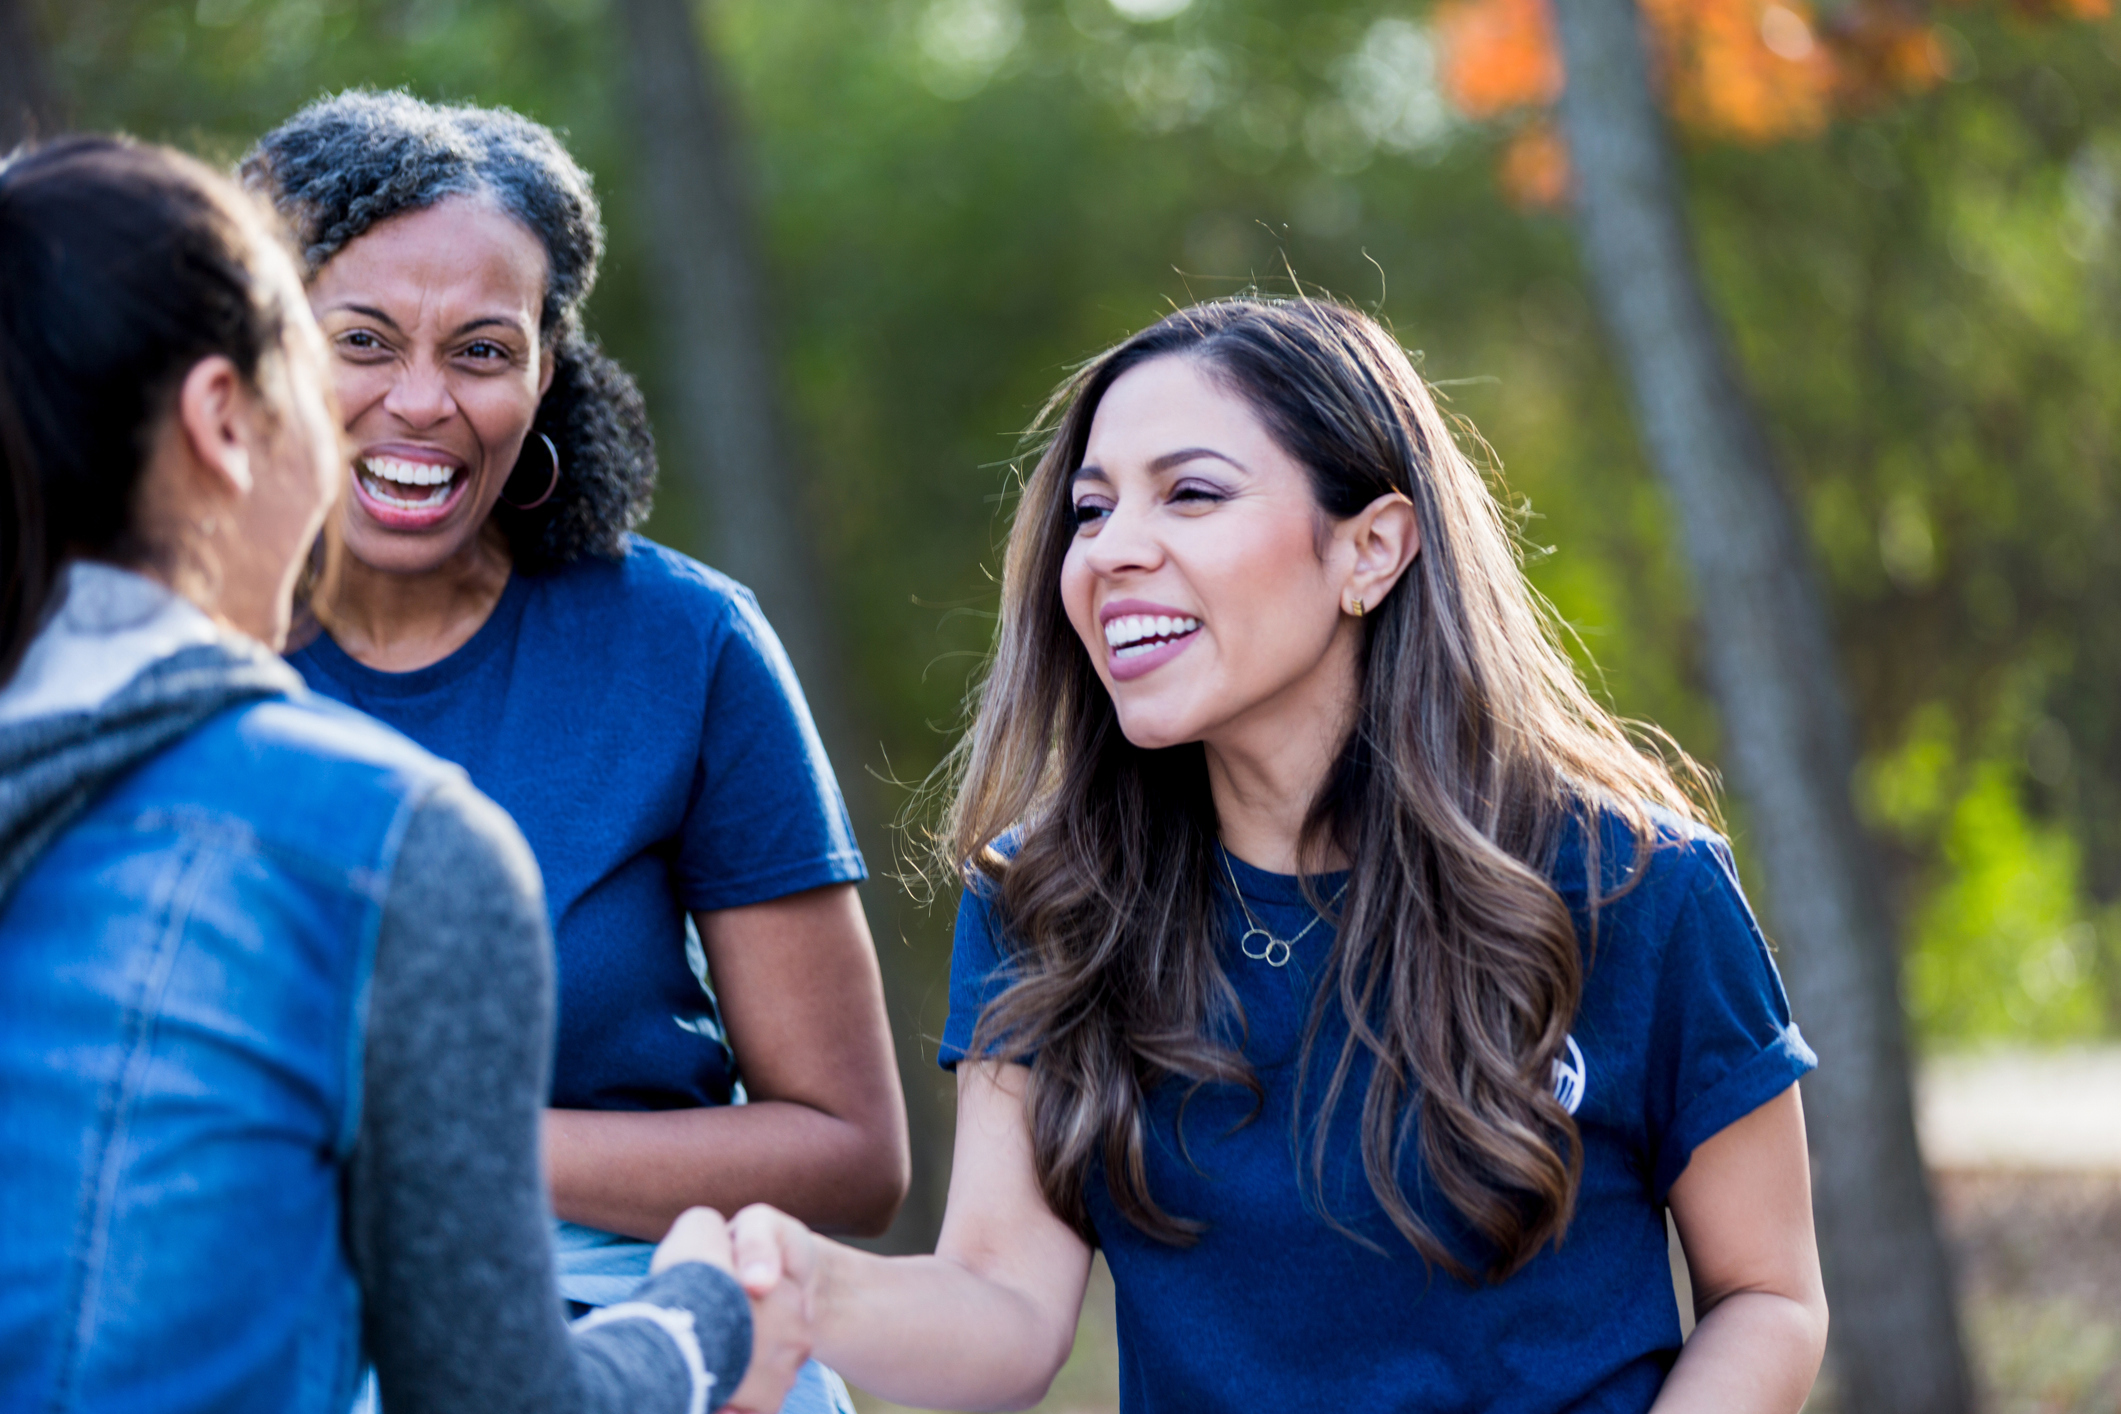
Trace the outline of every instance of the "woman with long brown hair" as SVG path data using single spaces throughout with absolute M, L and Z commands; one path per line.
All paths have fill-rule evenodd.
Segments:
M 829 1243 L 770 1209 L 737 1219 L 738 1273 L 756 1294 L 785 1279 L 802 1289 L 820 1357 L 881 1396 L 949 1408 L 1017 1408 L 1039 1398 L 1069 1350 L 1093 1247 L 1103 1248 L 1116 1284 L 1125 1409 L 1799 1410 L 1816 1373 L 1826 1332 L 1796 1080 L 1812 1067 L 1696 771 L 1676 750 L 1647 751 L 1582 688 L 1521 571 L 1505 518 L 1401 348 L 1376 322 L 1335 302 L 1230 299 L 1179 311 L 1086 365 L 1059 392 L 1009 540 L 997 654 L 963 746 L 941 857 L 965 878 L 942 1060 L 959 1075 L 959 1127 L 948 1214 L 935 1257 L 882 1259 Z M 1685 1345 L 1667 1258 L 1666 1209 L 1685 1247 L 1701 1322 Z

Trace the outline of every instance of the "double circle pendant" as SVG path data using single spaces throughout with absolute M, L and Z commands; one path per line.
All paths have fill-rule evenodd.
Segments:
M 1264 961 L 1271 967 L 1280 968 L 1288 963 L 1293 953 L 1291 942 L 1273 936 L 1263 928 L 1254 924 L 1240 937 L 1240 947 L 1245 956 L 1253 960 Z M 1264 940 L 1264 945 L 1255 952 L 1251 939 L 1256 936 Z

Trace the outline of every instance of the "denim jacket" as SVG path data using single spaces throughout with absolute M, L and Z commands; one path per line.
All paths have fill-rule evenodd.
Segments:
M 407 816 L 449 768 L 376 723 L 298 692 L 229 709 L 116 780 L 34 862 L 0 907 L 0 1381 L 0 1411 L 285 1411 L 289 1414 L 344 1414 L 360 1362 L 360 1295 L 342 1243 L 343 1170 L 359 1128 L 366 989 L 383 899 Z

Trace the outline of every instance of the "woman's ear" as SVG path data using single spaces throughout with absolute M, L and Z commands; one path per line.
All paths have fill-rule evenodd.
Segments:
M 1343 609 L 1357 616 L 1381 604 L 1421 551 L 1420 527 L 1412 501 L 1402 493 L 1391 492 L 1376 499 L 1343 524 L 1342 532 L 1353 553 L 1353 563 L 1343 593 Z
M 540 401 L 548 393 L 556 375 L 557 361 L 557 343 L 548 344 L 540 342 L 540 366 L 538 390 Z
M 178 430 L 193 462 L 215 489 L 228 496 L 248 495 L 254 484 L 251 455 L 258 409 L 248 383 L 227 357 L 213 354 L 191 367 L 180 385 L 175 411 Z

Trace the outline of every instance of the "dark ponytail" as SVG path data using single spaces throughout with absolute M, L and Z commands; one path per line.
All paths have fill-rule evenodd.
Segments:
M 47 524 L 39 479 L 34 473 L 35 461 L 7 372 L 15 362 L 8 321 L 0 317 L 0 468 L 6 475 L 6 490 L 0 501 L 0 603 L 0 684 L 11 677 L 41 619 L 55 573 L 47 548 Z
M 0 508 L 0 683 L 10 677 L 48 612 L 61 564 L 70 554 L 145 565 L 165 549 L 158 527 L 136 523 L 138 489 L 153 433 L 187 372 L 203 358 L 222 354 L 249 380 L 282 338 L 286 310 L 253 264 L 260 242 L 272 239 L 266 220 L 232 183 L 175 151 L 104 137 L 74 137 L 23 150 L 0 163 L 0 471 L 8 484 Z

